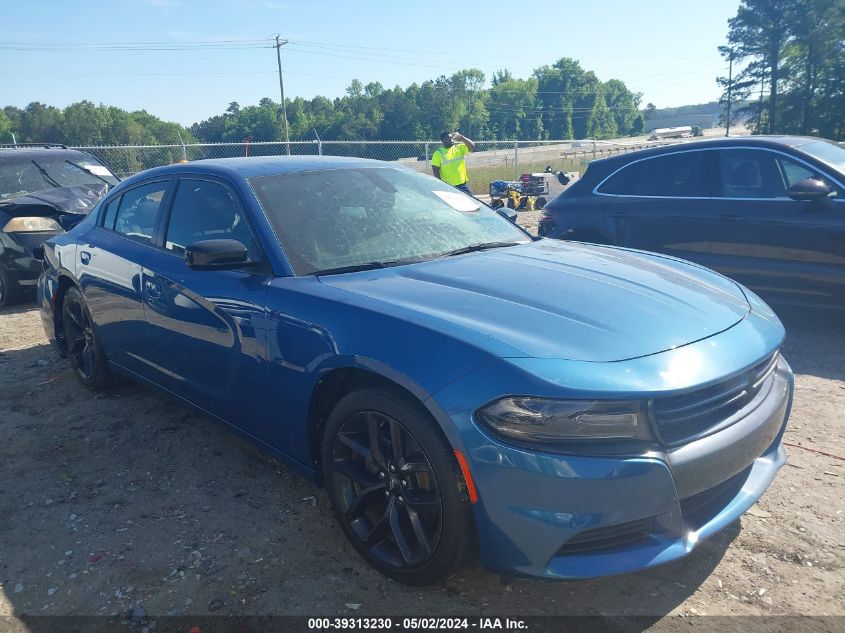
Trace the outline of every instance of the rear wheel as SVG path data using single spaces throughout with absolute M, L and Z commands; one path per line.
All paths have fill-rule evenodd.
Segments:
M 15 305 L 21 302 L 23 295 L 23 288 L 14 280 L 9 272 L 0 266 L 0 307 L 5 307 Z
M 341 399 L 332 411 L 325 428 L 322 450 L 322 465 L 324 480 L 335 515 L 350 542 L 373 567 L 400 582 L 411 585 L 427 585 L 442 579 L 468 562 L 475 552 L 474 524 L 465 483 L 453 452 L 433 420 L 410 399 L 387 390 L 374 388 L 352 392 Z
M 112 375 L 109 369 L 104 352 L 100 344 L 88 309 L 81 291 L 75 286 L 68 289 L 64 297 L 62 308 L 62 320 L 68 355 L 76 375 L 82 384 L 93 390 L 105 389 L 112 382 Z

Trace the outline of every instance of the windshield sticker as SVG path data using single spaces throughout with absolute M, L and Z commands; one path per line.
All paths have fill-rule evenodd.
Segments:
M 476 200 L 462 193 L 446 191 L 433 191 L 433 193 L 446 203 L 457 211 L 466 212 L 477 212 L 480 208 L 480 203 Z
M 113 175 L 105 166 L 93 163 L 81 163 L 85 168 L 95 175 L 100 176 L 104 176 L 108 177 Z

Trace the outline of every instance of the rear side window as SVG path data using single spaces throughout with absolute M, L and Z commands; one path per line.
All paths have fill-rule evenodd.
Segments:
M 139 240 L 147 242 L 151 241 L 159 210 L 168 187 L 168 181 L 145 184 L 126 192 L 122 196 L 116 215 L 113 229 L 117 232 Z
M 680 197 L 705 197 L 709 196 L 706 180 L 706 157 L 708 153 L 703 151 L 694 151 L 676 153 L 643 160 L 628 165 L 613 175 L 598 188 L 598 193 L 628 196 Z
M 121 199 L 121 196 L 117 196 L 106 205 L 102 213 L 103 219 L 101 223 L 103 227 L 112 230 L 114 229 L 115 220 Z

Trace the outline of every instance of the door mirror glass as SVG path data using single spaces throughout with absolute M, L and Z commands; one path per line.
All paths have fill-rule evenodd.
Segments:
M 787 193 L 791 199 L 801 201 L 810 201 L 817 200 L 828 197 L 832 191 L 828 184 L 819 179 L 813 178 L 807 178 L 797 182 L 788 188 Z
M 249 262 L 247 247 L 239 241 L 231 239 L 213 239 L 195 242 L 185 247 L 185 259 L 189 267 L 196 270 L 227 269 L 239 268 Z

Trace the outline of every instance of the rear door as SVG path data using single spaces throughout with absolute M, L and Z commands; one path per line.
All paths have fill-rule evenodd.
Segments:
M 617 170 L 596 187 L 595 192 L 599 197 L 596 202 L 602 206 L 608 218 L 609 227 L 618 245 L 664 253 L 705 264 L 709 261 L 710 252 L 711 196 L 712 173 L 715 169 L 715 153 L 710 150 L 685 150 L 634 161 Z
M 760 148 L 724 148 L 719 150 L 719 190 L 714 202 L 714 222 L 712 241 L 716 269 L 748 286 L 774 302 L 845 306 L 845 192 L 830 178 L 796 156 L 773 150 Z M 786 194 L 790 185 L 807 178 L 820 178 L 835 188 L 835 197 L 818 201 L 795 201 Z
M 89 309 L 96 324 L 98 335 L 108 359 L 146 378 L 151 377 L 147 348 L 149 333 L 144 313 L 141 290 L 142 269 L 150 255 L 155 252 L 153 239 L 159 215 L 165 206 L 172 186 L 172 180 L 166 178 L 141 183 L 107 200 L 99 213 L 96 224 L 79 238 L 76 253 L 77 260 L 75 269 Z
M 147 259 L 143 272 L 143 295 L 150 332 L 147 351 L 156 370 L 156 382 L 205 409 L 257 435 L 263 435 L 257 405 L 266 386 L 266 374 L 260 324 L 263 318 L 268 284 L 272 277 L 237 194 L 226 182 L 210 178 L 181 177 L 178 182 L 169 213 L 163 218 L 158 250 Z M 185 247 L 195 242 L 210 239 L 237 239 L 246 246 L 253 264 L 234 270 L 195 270 L 188 267 L 184 257 Z

